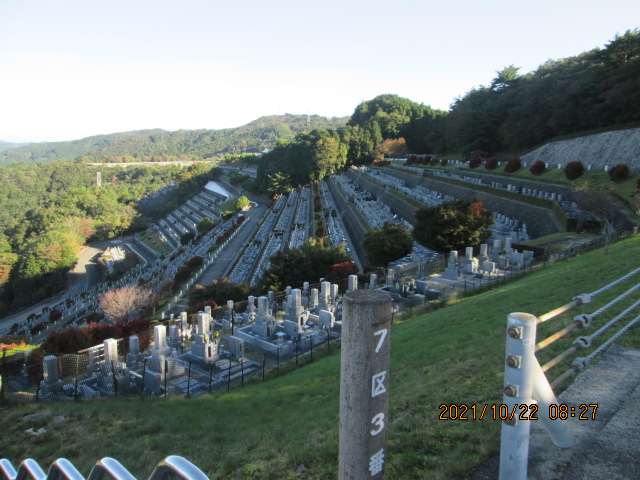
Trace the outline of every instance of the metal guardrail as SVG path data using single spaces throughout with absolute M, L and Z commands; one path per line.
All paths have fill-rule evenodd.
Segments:
M 595 318 L 640 289 L 640 283 L 630 288 L 592 313 L 576 315 L 570 324 L 536 344 L 536 332 L 538 325 L 569 311 L 576 306 L 589 304 L 593 298 L 640 273 L 640 267 L 615 281 L 589 294 L 580 295 L 565 305 L 538 317 L 527 313 L 512 313 L 508 316 L 506 348 L 503 404 L 499 407 L 502 422 L 500 464 L 500 480 L 526 480 L 527 472 L 530 420 L 529 416 L 535 413 L 549 433 L 555 445 L 562 448 L 569 448 L 576 444 L 567 419 L 562 419 L 562 415 L 552 415 L 551 412 L 561 412 L 560 404 L 552 390 L 586 368 L 591 360 L 601 353 L 640 320 L 640 315 L 634 318 L 587 356 L 575 358 L 570 367 L 550 384 L 545 373 L 572 355 L 591 348 L 594 340 L 640 306 L 640 300 L 636 301 L 589 336 L 581 336 L 575 339 L 570 347 L 540 367 L 535 353 L 556 342 L 573 331 L 591 326 Z
M 85 480 L 85 478 L 68 459 L 61 458 L 54 461 L 46 474 L 37 462 L 32 459 L 27 459 L 21 462 L 17 471 L 8 459 L 0 459 L 0 479 L 5 480 Z M 150 476 L 148 480 L 209 480 L 207 476 L 196 466 L 181 456 L 168 456 L 158 464 Z M 118 460 L 106 456 L 95 464 L 86 480 L 137 480 Z

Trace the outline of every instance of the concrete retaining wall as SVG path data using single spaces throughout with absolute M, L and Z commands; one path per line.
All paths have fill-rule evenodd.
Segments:
M 516 201 L 502 197 L 474 190 L 472 186 L 468 188 L 447 183 L 392 169 L 385 169 L 385 173 L 405 181 L 408 186 L 414 187 L 421 185 L 429 189 L 441 192 L 462 200 L 471 200 L 476 199 L 482 201 L 486 208 L 526 223 L 529 234 L 535 238 L 552 234 L 564 230 L 565 226 L 560 224 L 553 214 L 547 209 Z
M 610 168 L 618 164 L 626 164 L 633 172 L 640 172 L 640 128 L 621 130 L 600 133 L 569 140 L 563 140 L 549 143 L 522 156 L 522 160 L 530 164 L 538 160 L 542 160 L 548 163 L 557 164 L 565 164 L 571 161 L 581 161 L 585 166 L 592 165 L 598 170 L 602 170 L 606 167 Z

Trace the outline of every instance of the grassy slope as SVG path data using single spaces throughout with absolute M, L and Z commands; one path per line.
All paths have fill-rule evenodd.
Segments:
M 571 181 L 566 178 L 564 171 L 553 168 L 549 169 L 541 175 L 535 175 L 531 174 L 528 168 L 524 167 L 513 173 L 504 173 L 504 167 L 498 167 L 497 169 L 489 171 L 482 167 L 475 169 L 469 169 L 469 173 L 484 174 L 495 176 L 502 176 L 506 178 L 512 177 L 544 183 L 558 184 L 573 188 L 579 189 L 586 183 L 593 188 L 602 189 L 610 188 L 624 198 L 629 198 L 637 189 L 637 181 L 640 179 L 638 173 L 631 173 L 628 179 L 619 183 L 615 183 L 611 181 L 609 176 L 606 172 L 598 170 L 589 171 L 585 171 L 583 175 L 575 180 Z M 449 164 L 444 167 L 438 166 L 412 165 L 415 167 L 428 169 L 449 170 L 457 168 L 460 165 L 454 164 Z M 467 171 L 463 169 L 462 172 Z
M 258 383 L 225 394 L 185 399 L 116 401 L 111 399 L 77 404 L 51 403 L 5 407 L 0 416 L 0 456 L 16 462 L 31 456 L 45 466 L 58 457 L 68 457 L 86 475 L 94 462 L 107 455 L 119 459 L 136 477 L 147 478 L 156 463 L 169 454 L 182 455 L 202 468 L 211 478 L 326 479 L 337 477 L 339 370 L 339 355 L 334 355 L 265 383 Z M 392 331 L 392 370 L 391 374 L 388 479 L 443 479 L 462 478 L 499 449 L 499 421 L 440 421 L 440 403 L 500 403 L 501 397 L 506 316 L 511 312 L 521 311 L 539 315 L 564 304 L 579 294 L 590 292 L 640 266 L 640 238 L 636 237 L 613 245 L 608 256 L 596 251 L 577 257 L 475 297 L 465 298 L 450 307 L 397 324 Z M 45 409 L 68 420 L 49 428 L 49 432 L 37 437 L 27 436 L 23 415 Z M 562 317 L 551 329 L 556 330 L 581 311 L 591 312 L 639 280 L 635 278 L 620 287 L 597 296 L 593 303 Z M 636 327 L 623 342 L 640 347 L 640 333 Z M 607 312 L 595 323 L 601 323 L 626 307 L 620 306 Z M 555 353 L 543 351 L 541 363 Z M 550 378 L 558 376 L 565 369 L 558 369 Z M 556 351 L 571 343 L 567 340 Z

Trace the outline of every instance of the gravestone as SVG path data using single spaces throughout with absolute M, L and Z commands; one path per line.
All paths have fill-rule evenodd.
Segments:
M 143 361 L 143 356 L 139 348 L 139 337 L 134 335 L 134 336 L 129 337 L 129 353 L 127 354 L 127 358 L 126 363 L 129 368 L 133 368 Z
M 245 344 L 244 340 L 234 336 L 227 337 L 229 351 L 236 360 L 240 358 L 245 358 Z
M 486 261 L 482 263 L 482 269 L 484 273 L 489 274 L 494 274 L 496 270 L 496 266 L 494 262 L 493 262 Z
M 275 328 L 272 324 L 271 320 L 271 316 L 269 313 L 268 304 L 269 300 L 268 297 L 262 296 L 258 298 L 258 309 L 255 322 L 252 325 L 252 335 L 267 338 L 274 334 Z
M 329 329 L 333 328 L 335 324 L 335 318 L 332 312 L 324 310 L 319 311 L 319 322 L 321 327 L 325 327 Z
M 155 325 L 154 328 L 154 346 L 150 350 L 152 356 L 157 357 L 161 355 L 166 357 L 170 352 L 170 348 L 167 344 L 166 339 L 166 327 L 163 325 Z
M 287 310 L 285 314 L 285 319 L 294 322 L 298 323 L 301 315 L 303 313 L 304 309 L 301 304 L 302 294 L 301 290 L 295 289 L 291 291 L 289 304 Z
M 480 264 L 488 259 L 488 245 L 486 244 L 481 244 L 480 246 L 480 250 L 478 258 Z
M 219 340 L 216 338 L 212 338 L 210 331 L 211 316 L 206 313 L 200 311 L 198 314 L 198 329 L 191 347 L 190 358 L 194 358 L 198 361 L 203 361 L 206 363 L 212 363 L 219 360 Z
M 40 383 L 40 392 L 44 397 L 61 393 L 63 389 L 64 385 L 62 381 L 59 377 L 58 360 L 54 355 L 49 355 L 43 358 L 43 374 L 44 378 Z
M 441 276 L 446 279 L 457 281 L 460 279 L 460 270 L 457 264 L 458 252 L 456 251 L 451 251 L 450 254 L 448 263 L 447 267 Z
M 331 284 L 330 293 L 331 298 L 334 303 L 337 301 L 339 292 L 339 286 L 336 284 Z
M 118 362 L 117 344 L 117 340 L 112 338 L 110 339 L 104 340 L 103 344 L 104 346 L 104 363 L 110 366 L 114 363 Z
M 309 304 L 308 307 L 309 309 L 313 309 L 318 305 L 319 301 L 319 293 L 317 288 L 312 288 L 310 294 Z
M 354 291 L 358 289 L 358 276 L 356 275 L 350 275 L 348 278 L 348 291 Z
M 179 331 L 179 329 L 177 325 L 171 325 L 169 328 L 169 337 L 168 346 L 173 349 L 174 348 L 179 348 L 181 345 L 181 341 Z

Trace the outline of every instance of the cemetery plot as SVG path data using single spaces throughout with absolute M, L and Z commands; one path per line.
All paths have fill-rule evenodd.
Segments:
M 311 189 L 308 187 L 303 187 L 300 191 L 300 195 L 293 228 L 289 242 L 289 248 L 296 248 L 302 245 L 309 237 L 311 221 Z
M 269 260 L 272 255 L 290 245 L 300 245 L 306 240 L 308 231 L 310 195 L 308 188 L 300 191 L 294 191 L 288 196 L 284 195 L 279 197 L 266 219 L 259 228 L 251 242 L 247 245 L 237 261 L 230 274 L 230 281 L 236 283 L 244 283 L 249 281 L 251 285 L 256 285 L 264 271 L 269 268 Z
M 259 298 L 249 297 L 244 313 L 234 312 L 234 302 L 228 300 L 225 315 L 219 320 L 213 320 L 211 306 L 197 314 L 197 323 L 190 325 L 186 311 L 175 318 L 171 315 L 169 327 L 162 325 L 153 326 L 153 344 L 144 354 L 140 347 L 140 339 L 136 334 L 125 340 L 110 339 L 77 355 L 53 356 L 44 357 L 42 381 L 33 381 L 41 376 L 29 375 L 25 356 L 22 371 L 7 382 L 6 396 L 10 398 L 53 399 L 63 400 L 78 399 L 90 399 L 102 396 L 153 396 L 182 395 L 193 396 L 227 388 L 233 383 L 239 383 L 262 370 L 268 356 L 271 365 L 279 367 L 281 361 L 297 359 L 301 355 L 313 354 L 313 348 L 340 337 L 342 305 L 337 286 L 323 281 L 320 291 L 306 283 L 299 289 L 287 288 L 284 297 L 277 298 L 274 292 Z M 220 331 L 230 331 L 230 335 L 223 337 Z M 260 358 L 264 360 L 258 363 L 249 358 Z M 353 289 L 357 286 L 352 279 L 349 284 Z
M 359 171 L 364 175 L 368 176 L 385 185 L 395 188 L 416 200 L 429 206 L 434 206 L 444 202 L 457 200 L 452 196 L 425 187 L 421 183 L 427 181 L 420 177 L 415 177 L 411 183 L 394 176 L 395 171 L 391 169 L 386 169 L 382 172 L 365 167 L 359 167 Z M 494 211 L 493 238 L 500 239 L 508 237 L 517 242 L 525 242 L 531 239 L 525 223 Z M 378 201 L 383 203 L 389 200 L 389 194 L 385 192 L 378 196 Z M 358 183 L 359 177 L 351 178 L 351 186 L 355 185 L 359 188 L 366 187 Z M 369 221 L 371 217 L 370 210 L 362 215 Z M 365 198 L 370 198 L 373 194 L 365 189 Z M 362 202 L 356 202 L 356 206 L 363 212 Z M 381 220 L 376 221 L 374 217 L 371 221 L 378 225 Z M 412 229 L 406 221 L 403 226 Z
M 176 273 L 187 261 L 195 256 L 200 256 L 206 259 L 206 265 L 210 264 L 215 256 L 207 253 L 223 233 L 229 230 L 237 219 L 231 218 L 215 227 L 203 237 L 197 245 L 177 252 L 167 257 L 161 257 L 144 265 L 137 265 L 115 282 L 100 283 L 89 287 L 71 296 L 67 297 L 51 308 L 46 308 L 41 312 L 29 317 L 12 327 L 13 333 L 23 332 L 27 335 L 46 335 L 50 329 L 60 330 L 69 326 L 78 327 L 85 323 L 86 316 L 93 312 L 100 312 L 98 301 L 100 297 L 105 291 L 137 283 L 142 279 L 146 288 L 156 292 L 173 279 Z M 41 329 L 36 331 L 38 325 L 42 325 Z M 51 312 L 56 312 L 54 318 Z

